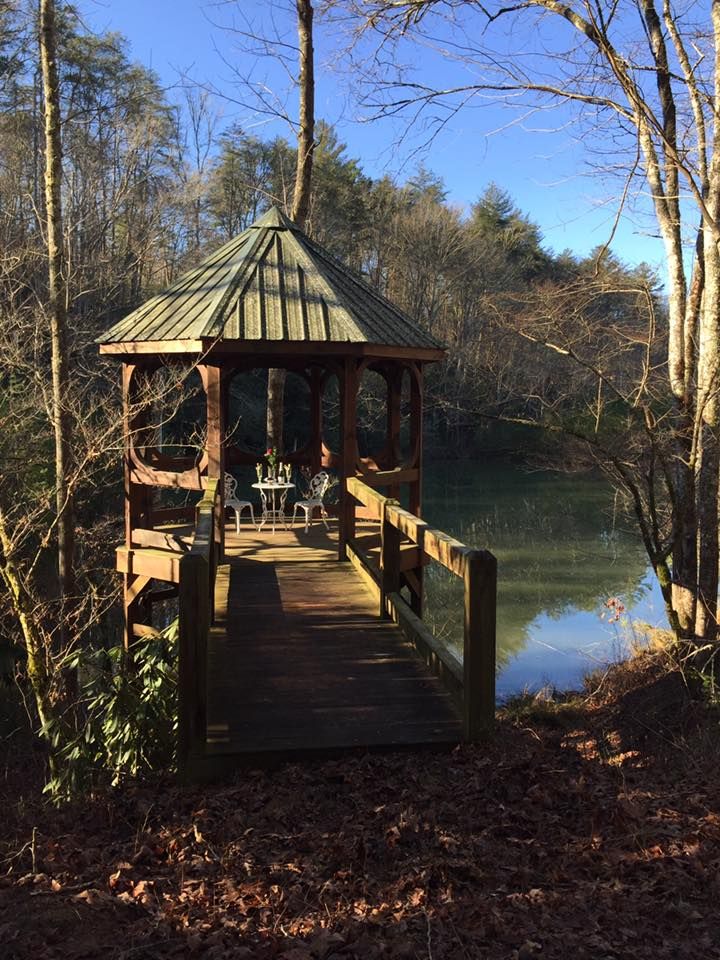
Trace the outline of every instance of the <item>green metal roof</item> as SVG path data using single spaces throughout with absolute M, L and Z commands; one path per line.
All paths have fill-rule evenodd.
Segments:
M 200 340 L 317 342 L 367 344 L 438 350 L 443 346 L 306 235 L 274 206 L 239 236 L 228 242 L 195 268 L 98 337 L 99 344 Z

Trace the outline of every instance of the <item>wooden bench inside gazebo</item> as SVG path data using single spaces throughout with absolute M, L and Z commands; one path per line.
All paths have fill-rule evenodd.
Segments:
M 486 736 L 494 718 L 496 561 L 490 552 L 468 548 L 421 520 L 423 367 L 444 357 L 443 347 L 273 208 L 240 235 L 100 337 L 100 351 L 121 361 L 125 417 L 125 544 L 118 549 L 118 569 L 124 576 L 126 643 L 141 657 L 142 638 L 158 630 L 158 611 L 177 599 L 179 623 L 178 764 L 185 777 L 208 776 L 242 763 L 355 749 L 450 744 Z M 339 479 L 337 508 L 328 525 L 258 530 L 225 521 L 224 473 L 254 465 L 258 454 L 241 446 L 228 421 L 233 378 L 257 368 L 282 368 L 303 378 L 309 394 L 309 442 L 281 458 L 297 471 L 326 469 Z M 179 368 L 201 376 L 204 427 L 198 456 L 167 455 L 158 439 L 156 377 Z M 423 569 L 433 559 L 465 581 L 465 637 L 462 660 L 438 642 L 423 621 Z M 358 392 L 368 373 L 383 378 L 386 408 L 384 444 L 373 456 L 358 447 Z M 326 395 L 332 380 L 339 400 L 339 430 L 334 442 L 327 435 Z M 160 503 L 158 492 L 196 492 L 194 505 Z M 405 406 L 408 414 L 403 449 L 401 427 Z

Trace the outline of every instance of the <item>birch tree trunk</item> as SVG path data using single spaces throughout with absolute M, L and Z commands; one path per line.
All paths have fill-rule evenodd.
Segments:
M 299 47 L 299 127 L 295 185 L 291 218 L 302 230 L 306 227 L 310 206 L 314 144 L 314 59 L 312 26 L 313 22 L 313 9 L 311 0 L 296 0 Z M 267 416 L 267 447 L 275 447 L 280 453 L 283 449 L 283 426 L 284 392 L 286 373 L 284 369 L 270 368 L 268 373 Z
M 311 192 L 314 146 L 314 58 L 312 25 L 313 21 L 313 10 L 311 0 L 296 0 L 299 47 L 299 123 L 298 144 L 295 185 L 291 218 L 301 229 L 305 229 L 309 213 Z
M 56 13 L 54 0 L 41 0 L 39 44 L 42 77 L 45 149 L 45 174 L 46 235 L 48 263 L 48 307 L 51 348 L 52 398 L 52 414 L 55 454 L 55 491 L 58 555 L 58 585 L 61 604 L 61 624 L 66 646 L 68 628 L 68 608 L 74 594 L 74 506 L 70 480 L 72 467 L 71 422 L 68 399 L 67 289 L 66 285 L 61 192 L 62 165 L 60 93 L 57 59 Z
M 698 533 L 698 581 L 695 638 L 714 644 L 717 640 L 718 576 L 718 516 L 720 457 L 720 407 L 718 401 L 720 350 L 720 258 L 718 230 L 718 219 L 720 215 L 720 122 L 716 105 L 711 114 L 712 133 L 711 154 L 704 191 L 705 208 L 703 212 L 703 257 L 704 283 L 698 342 L 696 420 L 699 426 L 699 469 L 697 475 Z M 710 8 L 714 46 L 714 102 L 720 94 L 720 4 L 715 0 Z

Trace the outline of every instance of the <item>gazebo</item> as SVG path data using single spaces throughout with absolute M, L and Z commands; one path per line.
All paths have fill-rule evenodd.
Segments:
M 243 233 L 106 332 L 99 340 L 101 352 L 122 361 L 125 435 L 125 545 L 117 550 L 118 570 L 124 574 L 126 646 L 156 632 L 152 610 L 155 602 L 178 599 L 178 766 L 184 777 L 205 776 L 260 758 L 386 746 L 437 745 L 482 738 L 493 726 L 495 690 L 495 558 L 485 550 L 471 549 L 421 519 L 423 374 L 425 364 L 444 357 L 441 345 L 274 208 Z M 296 468 L 333 470 L 339 479 L 338 521 L 334 529 L 261 533 L 251 528 L 225 535 L 224 473 L 256 461 L 259 453 L 237 443 L 237 431 L 228 428 L 234 377 L 261 368 L 291 370 L 307 388 L 306 441 L 282 457 Z M 166 453 L 151 383 L 177 363 L 199 373 L 205 429 L 190 458 Z M 434 635 L 422 617 L 423 569 L 434 562 L 463 582 L 463 658 Z M 361 385 L 373 374 L 375 403 L 384 404 L 383 429 L 375 432 L 377 450 L 359 450 L 358 398 Z M 174 504 L 168 490 L 200 492 L 199 502 L 191 507 Z M 333 383 L 333 437 L 328 434 L 327 398 Z
M 274 206 L 252 225 L 166 289 L 114 325 L 98 340 L 101 352 L 121 360 L 125 412 L 126 548 L 132 548 L 135 529 L 149 530 L 168 518 L 168 511 L 153 511 L 151 490 L 157 487 L 203 490 L 211 478 L 222 478 L 228 467 L 256 462 L 258 453 L 241 448 L 227 432 L 229 387 L 235 374 L 262 367 L 298 372 L 307 382 L 310 394 L 310 442 L 283 458 L 298 466 L 307 465 L 313 473 L 324 467 L 336 471 L 340 481 L 338 556 L 344 560 L 354 515 L 346 487 L 346 478 L 358 476 L 396 497 L 404 488 L 408 509 L 418 517 L 421 511 L 422 461 L 423 367 L 444 357 L 442 345 L 303 232 Z M 139 407 L 141 375 L 177 361 L 190 361 L 203 379 L 207 426 L 202 457 L 196 461 L 165 454 L 150 444 L 143 433 L 144 415 Z M 361 458 L 357 440 L 357 400 L 359 383 L 367 370 L 380 374 L 386 383 L 386 439 L 381 451 Z M 335 375 L 339 384 L 341 426 L 339 449 L 333 449 L 324 432 L 323 397 L 328 378 Z M 126 570 L 125 598 L 128 638 L 132 636 L 146 584 L 142 585 Z M 410 377 L 409 452 L 403 460 L 400 448 L 401 394 L 403 377 Z M 406 572 L 412 587 L 413 606 L 419 613 L 422 596 L 422 568 Z

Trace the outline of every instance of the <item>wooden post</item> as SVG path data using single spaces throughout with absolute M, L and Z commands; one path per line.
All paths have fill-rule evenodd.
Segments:
M 393 364 L 387 368 L 385 374 L 387 386 L 387 424 L 386 445 L 388 468 L 394 468 L 400 465 L 401 398 L 402 378 L 403 372 L 402 367 Z M 388 496 L 398 500 L 400 496 L 400 485 L 394 485 L 388 489 Z
M 210 626 L 210 569 L 208 561 L 204 556 L 190 552 L 180 559 L 178 675 L 178 770 L 182 778 L 187 779 L 191 774 L 192 759 L 204 751 L 207 727 L 207 643 Z
M 410 415 L 411 437 L 411 448 L 413 452 L 413 465 L 417 471 L 417 479 L 410 484 L 409 510 L 418 517 L 422 517 L 422 464 L 423 442 L 423 371 L 422 364 L 418 363 L 416 368 L 410 368 L 411 384 L 411 406 Z M 418 590 L 411 590 L 411 606 L 413 611 L 418 617 L 422 617 L 424 586 L 424 566 L 421 565 L 413 570 Z
M 208 597 L 210 616 L 211 622 L 214 615 L 213 589 L 219 557 L 217 551 L 217 529 L 216 516 L 214 513 L 213 518 L 212 540 L 207 549 L 208 579 Z M 194 528 L 196 532 L 200 526 L 203 508 L 202 505 L 203 501 L 200 501 L 195 508 L 195 515 Z
M 206 395 L 207 425 L 206 452 L 208 463 L 207 474 L 208 478 L 219 478 L 220 482 L 218 509 L 216 515 L 215 538 L 221 558 L 224 552 L 224 530 L 225 526 L 224 497 L 224 485 L 223 481 L 225 466 L 224 446 L 223 442 L 225 430 L 225 398 L 227 394 L 223 380 L 221 367 L 214 364 L 206 364 L 199 367 Z
M 386 500 L 382 505 L 380 567 L 381 579 L 380 616 L 385 618 L 389 615 L 387 611 L 386 598 L 389 593 L 400 593 L 400 551 L 401 535 L 399 530 L 387 520 L 386 511 L 388 503 L 393 503 L 397 505 L 397 501 Z
M 418 526 L 418 539 L 417 543 L 420 562 L 418 566 L 409 571 L 412 575 L 408 584 L 410 588 L 410 605 L 413 612 L 417 617 L 422 618 L 424 603 L 424 573 L 425 567 L 422 561 L 424 557 L 424 535 L 425 531 L 424 526 Z
M 357 407 L 357 367 L 354 359 L 347 358 L 344 363 L 342 374 L 342 458 L 339 545 L 339 559 L 343 560 L 347 558 L 346 547 L 347 542 L 354 537 L 355 527 L 355 507 L 354 500 L 348 493 L 346 487 L 346 478 L 356 475 L 357 451 L 357 431 L 356 427 Z
M 124 457 L 125 522 L 125 546 L 131 548 L 133 530 L 137 527 L 152 529 L 151 504 L 152 488 L 132 481 L 131 447 L 138 430 L 146 423 L 147 411 L 134 410 L 133 377 L 138 369 L 137 365 L 123 362 L 122 370 Z M 135 624 L 141 621 L 141 595 L 148 583 L 141 585 L 138 577 L 130 573 L 124 575 L 124 607 L 125 619 L 124 642 L 125 649 L 129 650 L 134 638 Z M 146 611 L 145 616 L 151 616 L 150 611 Z
M 135 637 L 135 626 L 147 619 L 147 612 L 141 609 L 141 591 L 147 587 L 146 578 L 127 573 L 123 575 L 124 589 L 124 614 L 125 622 L 123 643 L 125 651 L 129 651 Z
M 409 510 L 417 516 L 421 517 L 422 483 L 423 424 L 423 374 L 422 365 L 418 363 L 417 368 L 410 370 L 411 376 L 411 408 L 410 413 L 411 447 L 413 451 L 413 459 L 412 466 L 417 469 L 417 480 L 410 485 L 410 495 Z
M 463 696 L 463 724 L 465 740 L 471 742 L 481 740 L 493 731 L 495 713 L 496 619 L 497 560 L 493 555 L 484 550 L 471 550 L 467 552 L 464 573 L 464 611 Z
M 323 429 L 322 406 L 323 378 L 322 371 L 317 367 L 313 367 L 309 374 L 310 396 L 311 438 L 311 471 L 313 476 L 322 469 L 322 435 Z

